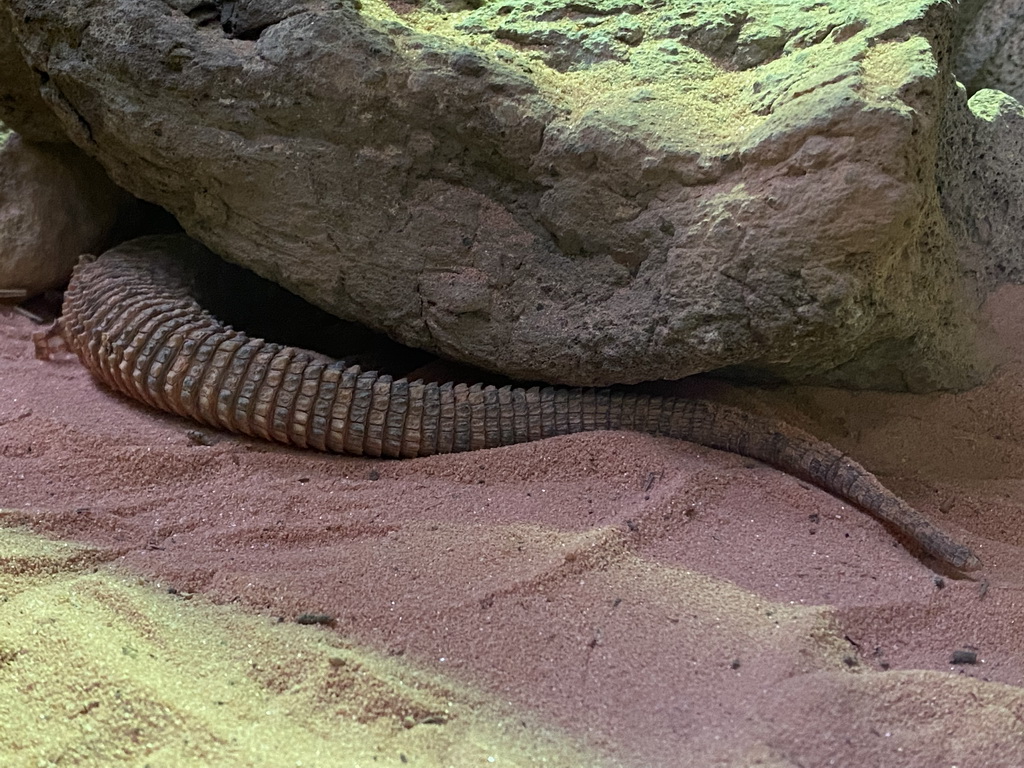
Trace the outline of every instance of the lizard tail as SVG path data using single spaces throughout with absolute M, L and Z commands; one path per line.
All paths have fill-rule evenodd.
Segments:
M 674 437 L 757 459 L 804 479 L 868 511 L 917 543 L 924 551 L 957 568 L 965 571 L 981 566 L 979 558 L 882 485 L 875 476 L 834 447 L 792 427 L 713 402 L 608 389 L 441 384 L 395 379 L 306 350 L 252 338 L 221 323 L 195 299 L 196 272 L 187 260 L 146 247 L 142 258 L 127 244 L 94 260 L 84 260 L 77 266 L 65 296 L 64 315 L 57 328 L 71 351 L 103 383 L 151 406 L 227 430 L 307 448 L 360 455 L 408 457 L 496 447 L 584 431 L 624 429 Z

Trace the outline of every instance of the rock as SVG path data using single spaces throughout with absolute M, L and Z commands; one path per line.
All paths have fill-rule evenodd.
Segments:
M 305 3 L 289 0 L 222 0 L 219 9 L 210 8 L 211 21 L 219 24 L 225 33 L 238 39 L 257 40 L 265 29 L 288 17 L 305 11 Z
M 940 152 L 940 195 L 950 228 L 958 247 L 962 263 L 974 281 L 987 290 L 1005 282 L 1024 283 L 1024 122 L 1024 106 L 1010 95 L 997 90 L 985 89 L 977 92 L 965 103 L 966 90 L 961 85 L 959 96 L 952 98 L 946 114 L 948 140 Z
M 11 135 L 0 149 L 0 288 L 25 290 L 30 295 L 58 286 L 67 279 L 79 255 L 88 252 L 99 252 L 112 243 L 112 235 L 121 213 L 131 206 L 131 197 L 112 183 L 99 164 L 71 145 L 42 145 L 26 142 L 18 135 Z
M 681 377 L 727 365 L 774 376 L 861 387 L 962 388 L 986 372 L 971 343 L 981 286 L 964 280 L 957 242 L 943 216 L 936 176 L 939 148 L 959 140 L 942 135 L 949 99 L 962 99 L 947 68 L 955 19 L 945 0 L 848 0 L 845 4 L 790 6 L 764 0 L 586 0 L 433 1 L 420 7 L 378 2 L 138 2 L 134 0 L 0 0 L 0 24 L 43 84 L 42 94 L 69 137 L 100 160 L 117 184 L 172 211 L 188 232 L 227 259 L 248 266 L 342 318 L 361 321 L 403 342 L 515 377 L 587 385 Z
M 19 50 L 10 25 L 0 18 L 0 71 L 3 75 L 0 87 L 0 122 L 16 127 L 21 136 L 28 141 L 43 142 L 68 143 L 66 131 L 47 105 L 40 92 L 46 84 L 41 74 L 34 72 L 28 67 Z
M 959 79 L 965 84 L 969 95 L 983 89 L 1003 90 L 1019 101 L 1024 101 L 1024 5 L 1018 0 L 990 0 L 972 14 L 968 23 L 955 60 L 955 70 Z

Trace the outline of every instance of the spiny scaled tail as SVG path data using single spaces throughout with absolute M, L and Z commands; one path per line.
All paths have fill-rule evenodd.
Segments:
M 687 415 L 674 421 L 672 428 L 664 434 L 757 459 L 810 482 L 866 510 L 917 543 L 925 552 L 961 570 L 973 570 L 981 567 L 981 561 L 965 546 L 956 541 L 883 485 L 873 474 L 833 446 L 798 429 L 721 404 L 689 400 L 691 407 L 682 409 Z
M 358 390 L 363 394 L 359 407 L 349 408 L 347 402 L 335 413 L 353 425 L 367 419 L 367 434 L 373 433 L 373 439 L 357 452 L 398 457 L 422 456 L 503 446 L 585 431 L 626 429 L 656 434 L 671 434 L 673 422 L 686 420 L 693 410 L 691 401 L 659 398 L 604 389 L 590 389 L 546 387 L 520 388 L 485 385 L 445 384 L 399 381 L 367 372 L 359 374 L 368 378 Z M 352 452 L 353 444 L 337 442 L 327 448 Z M 334 429 L 340 433 L 352 427 Z
M 874 475 L 834 447 L 802 431 L 731 407 L 706 401 L 655 396 L 604 389 L 520 388 L 505 387 L 425 384 L 418 382 L 403 386 L 402 397 L 425 398 L 424 408 L 404 421 L 405 441 L 390 440 L 383 455 L 408 456 L 496 447 L 584 431 L 605 430 L 629 430 L 676 438 L 757 459 L 816 485 L 868 511 L 919 544 L 925 552 L 963 571 L 981 567 L 979 558 L 882 485 Z
M 379 456 L 418 456 L 501 446 L 583 431 L 623 429 L 675 437 L 758 459 L 813 483 L 864 508 L 915 540 L 929 553 L 963 570 L 980 566 L 979 560 L 881 485 L 875 477 L 834 448 L 800 431 L 718 404 L 601 389 L 522 388 L 423 383 L 392 379 L 308 351 L 252 339 L 225 326 L 200 306 L 193 293 L 194 272 L 183 260 L 149 253 L 146 258 L 112 252 L 94 261 L 82 260 L 65 295 L 64 317 L 55 330 L 36 341 L 40 354 L 49 355 L 49 343 L 58 332 L 94 375 L 111 387 L 153 406 L 235 432 L 322 450 Z

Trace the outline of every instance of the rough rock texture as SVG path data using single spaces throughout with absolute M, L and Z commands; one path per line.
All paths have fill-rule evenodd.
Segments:
M 955 68 L 958 78 L 964 82 L 970 94 L 985 88 L 1005 91 L 1020 101 L 1024 101 L 1024 5 L 1018 0 L 988 0 L 972 17 L 966 28 L 960 48 L 955 60 Z
M 0 288 L 25 290 L 30 295 L 57 286 L 66 280 L 79 255 L 88 252 L 97 252 L 110 245 L 112 232 L 122 212 L 132 204 L 132 197 L 112 183 L 98 164 L 71 145 L 33 144 L 25 141 L 17 134 L 0 144 Z
M 976 286 L 963 284 L 955 244 L 941 213 L 934 175 L 941 120 L 953 81 L 948 70 L 953 13 L 941 0 L 863 0 L 798 7 L 766 2 L 508 2 L 386 6 L 380 2 L 245 2 L 0 0 L 0 42 L 14 38 L 43 87 L 42 95 L 71 138 L 97 157 L 120 185 L 171 210 L 190 233 L 226 258 L 245 264 L 345 319 L 359 319 L 403 342 L 521 378 L 586 385 L 668 378 L 731 365 L 847 385 L 919 389 L 966 386 L 982 373 L 969 341 Z
M 1015 0 L 965 0 L 960 3 L 954 71 L 960 82 L 950 96 L 944 115 L 943 140 L 939 149 L 937 176 L 942 204 L 964 267 L 986 291 L 1002 282 L 1024 283 L 1024 149 L 1024 86 L 1024 6 Z
M 940 151 L 940 195 L 951 230 L 958 245 L 964 267 L 972 273 L 972 277 L 987 289 L 1004 282 L 1024 283 L 1024 126 L 1024 105 L 1006 93 L 986 88 L 975 93 L 966 104 L 958 97 L 951 98 L 946 117 L 950 129 L 944 133 L 949 138 Z
M 33 72 L 22 56 L 9 25 L 0 20 L 0 71 L 2 78 L 0 85 L 0 120 L 15 126 L 26 140 L 41 142 L 68 143 L 68 139 L 64 128 L 47 105 L 41 92 L 47 90 L 45 79 L 40 72 Z

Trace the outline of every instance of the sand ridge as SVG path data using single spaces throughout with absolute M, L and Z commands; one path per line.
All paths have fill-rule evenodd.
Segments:
M 799 388 L 740 390 L 711 385 L 711 395 L 784 418 L 837 444 L 911 502 L 975 546 L 986 567 L 969 580 L 935 572 L 900 546 L 880 523 L 819 489 L 748 459 L 668 439 L 624 433 L 576 435 L 488 451 L 399 462 L 314 454 L 204 430 L 104 391 L 73 361 L 45 364 L 32 358 L 30 321 L 0 310 L 0 502 L 3 522 L 55 540 L 85 543 L 107 567 L 255 614 L 266 629 L 306 632 L 409 665 L 390 682 L 430 675 L 458 701 L 495 701 L 530 725 L 508 729 L 501 764 L 667 766 L 948 765 L 1024 765 L 1024 635 L 1019 631 L 1024 595 L 1021 563 L 1024 445 L 1024 344 L 1014 331 L 1024 323 L 1024 289 L 1005 288 L 989 302 L 994 328 L 1006 347 L 1004 364 L 990 385 L 959 395 L 918 396 Z M 71 717 L 91 699 L 78 687 L 60 699 L 61 678 L 50 674 L 54 718 L 96 723 L 99 743 L 117 743 L 124 735 L 90 711 Z M 466 726 L 418 752 L 419 765 L 444 765 L 471 748 L 477 732 Z M 354 688 L 336 716 L 357 724 L 379 705 L 379 697 Z M 228 629 L 228 635 L 276 658 L 281 642 Z M 95 633 L 139 632 L 125 616 L 104 626 L 100 609 L 90 609 Z M 330 628 L 272 624 L 305 613 L 331 615 Z M 38 604 L 56 603 L 70 617 L 82 612 L 67 597 L 43 592 Z M 306 687 L 312 702 L 329 696 L 326 678 L 313 676 Z M 399 739 L 405 731 L 398 716 L 374 720 Z M 197 730 L 208 749 L 223 738 L 210 723 Z M 57 578 L 99 578 L 70 565 L 57 567 Z M 93 678 L 105 697 L 115 688 L 105 666 Z M 956 651 L 974 651 L 977 664 L 950 664 Z M 365 743 L 340 765 L 360 765 L 369 748 Z M 14 754 L 15 742 L 0 733 L 0 754 Z M 289 736 L 295 750 L 322 737 Z M 252 752 L 250 765 L 279 765 Z M 86 651 L 75 651 L 84 669 L 93 663 Z M 90 606 L 101 585 L 90 582 Z M 177 598 L 186 623 L 190 606 Z

